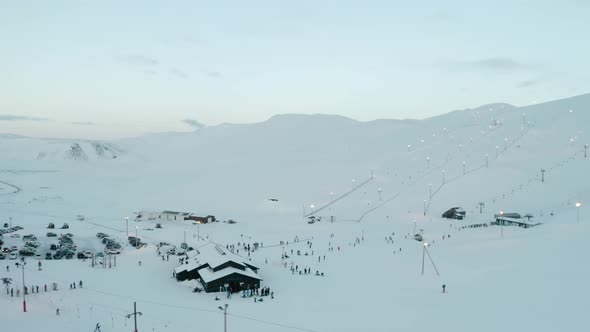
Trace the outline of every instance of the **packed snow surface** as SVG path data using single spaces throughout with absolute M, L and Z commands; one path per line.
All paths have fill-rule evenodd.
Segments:
M 108 142 L 43 139 L 0 135 L 0 222 L 23 227 L 18 238 L 4 233 L 2 247 L 24 247 L 23 235 L 36 234 L 41 257 L 27 257 L 24 273 L 26 287 L 39 286 L 39 293 L 27 295 L 27 313 L 23 312 L 21 296 L 0 295 L 1 331 L 93 331 L 99 322 L 102 331 L 133 331 L 133 302 L 137 303 L 139 331 L 223 331 L 223 306 L 227 303 L 227 331 L 561 331 L 585 329 L 590 275 L 587 240 L 590 230 L 588 215 L 590 158 L 586 157 L 590 119 L 590 94 L 523 108 L 498 103 L 423 120 L 359 122 L 341 117 L 321 115 L 280 115 L 258 124 L 204 127 L 193 133 L 168 133 Z M 198 281 L 177 282 L 171 275 L 183 256 L 171 255 L 166 259 L 157 255 L 157 245 L 164 241 L 179 249 L 184 239 L 194 249 L 211 242 L 236 249 L 236 254 L 260 268 L 261 287 L 269 287 L 275 297 L 244 297 L 240 294 L 192 292 Z M 58 239 L 45 233 L 71 234 L 78 251 L 103 252 L 104 246 L 95 235 L 101 231 L 122 243 L 122 254 L 93 266 L 90 259 L 44 260 Z M 136 219 L 137 211 L 185 211 L 203 216 L 214 215 L 221 221 L 203 225 L 187 221 Z M 499 212 L 532 214 L 531 228 L 490 225 Z M 8 289 L 22 289 L 22 270 L 7 258 L 0 261 L 0 278 L 12 278 Z M 466 210 L 465 220 L 442 219 L 441 214 L 454 206 Z M 137 250 L 128 244 L 127 235 L 138 236 L 148 245 Z M 260 248 L 248 253 L 242 245 L 259 242 Z M 423 241 L 413 240 L 416 233 L 423 235 Z M 66 222 L 70 229 L 59 229 Z

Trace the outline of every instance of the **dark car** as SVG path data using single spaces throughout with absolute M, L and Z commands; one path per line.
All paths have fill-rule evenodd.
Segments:
M 45 254 L 45 259 L 47 260 L 51 260 L 52 258 L 52 254 L 48 252 L 48 253 Z
M 52 232 L 49 232 L 45 235 L 48 237 L 57 237 L 57 234 Z
M 96 234 L 96 237 L 100 239 L 107 237 L 108 237 L 108 235 L 104 233 L 100 232 Z
M 56 252 L 53 256 L 53 259 L 58 260 L 62 258 L 63 258 L 63 256 L 60 252 Z
M 65 255 L 65 258 L 68 259 L 73 259 L 74 255 L 73 253 L 69 253 Z
M 78 252 L 76 255 L 77 258 L 80 259 L 85 259 L 86 257 L 83 252 Z
M 50 246 L 50 250 L 57 250 L 58 248 L 56 244 L 51 244 Z
M 21 256 L 33 256 L 35 255 L 35 251 L 34 250 L 26 249 L 28 248 L 24 248 L 18 251 Z

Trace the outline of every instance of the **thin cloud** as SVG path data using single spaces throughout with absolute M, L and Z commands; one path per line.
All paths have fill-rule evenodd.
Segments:
M 48 118 L 34 117 L 16 115 L 4 114 L 0 114 L 0 121 L 46 121 L 50 120 Z
M 534 86 L 538 84 L 539 84 L 540 81 L 538 80 L 526 80 L 519 82 L 517 85 L 517 87 L 522 88 L 526 88 Z
M 190 77 L 189 74 L 182 70 L 177 68 L 171 68 L 170 71 L 171 74 L 179 78 L 183 79 L 187 79 Z
M 217 71 L 203 71 L 203 74 L 209 77 L 214 78 L 222 78 L 223 76 L 221 72 Z
M 508 72 L 525 70 L 530 69 L 534 66 L 522 63 L 514 59 L 509 58 L 505 57 L 492 57 L 471 61 L 455 62 L 450 64 L 448 67 L 453 70 L 462 71 L 501 71 Z
M 153 57 L 145 55 L 137 54 L 128 54 L 126 55 L 119 55 L 118 54 L 117 59 L 122 62 L 128 64 L 140 66 L 151 67 L 158 66 L 160 62 L 159 61 L 159 60 Z
M 188 125 L 197 129 L 201 129 L 201 128 L 205 127 L 205 125 L 194 119 L 186 119 L 182 120 L 182 122 Z

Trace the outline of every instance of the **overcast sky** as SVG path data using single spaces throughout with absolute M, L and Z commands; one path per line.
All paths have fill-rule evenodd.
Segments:
M 466 1 L 451 0 L 441 1 L 359 1 L 332 0 L 206 1 L 0 1 L 0 131 L 35 136 L 122 137 L 149 132 L 190 129 L 191 119 L 210 126 L 224 122 L 242 123 L 262 121 L 277 113 L 321 113 L 338 114 L 361 120 L 384 118 L 421 118 L 493 102 L 504 102 L 521 105 L 590 92 L 590 18 L 590 1 L 579 0 L 543 1 Z

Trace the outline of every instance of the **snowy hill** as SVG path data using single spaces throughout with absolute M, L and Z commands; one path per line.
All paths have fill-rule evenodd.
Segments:
M 94 235 L 104 231 L 124 243 L 128 226 L 149 244 L 143 249 L 124 248 L 116 268 L 97 268 L 78 260 L 43 261 L 43 271 L 35 271 L 32 258 L 27 268 L 27 283 L 59 282 L 62 290 L 31 295 L 28 314 L 21 313 L 20 298 L 0 297 L 0 317 L 11 330 L 26 331 L 43 328 L 64 331 L 87 331 L 100 321 L 104 331 L 129 331 L 132 322 L 124 318 L 135 300 L 143 313 L 140 330 L 187 331 L 198 325 L 207 331 L 220 328 L 224 317 L 217 307 L 228 302 L 230 331 L 280 331 L 294 328 L 307 331 L 409 331 L 419 328 L 439 331 L 566 330 L 584 327 L 582 311 L 590 269 L 584 262 L 585 240 L 590 230 L 584 207 L 590 200 L 590 182 L 585 180 L 590 159 L 586 156 L 590 125 L 590 94 L 522 108 L 498 103 L 421 120 L 379 120 L 364 122 L 330 115 L 279 115 L 260 123 L 244 125 L 228 124 L 201 128 L 193 133 L 167 133 L 106 142 L 74 140 L 52 140 L 0 136 L 0 218 L 24 226 L 23 235 L 33 233 L 45 239 L 47 223 L 69 223 L 80 250 L 100 251 L 102 247 Z M 184 236 L 195 247 L 211 241 L 224 245 L 263 242 L 267 248 L 255 251 L 249 258 L 260 267 L 263 283 L 274 291 L 277 298 L 254 303 L 253 299 L 191 292 L 195 282 L 178 283 L 170 278 L 179 258 L 163 261 L 156 255 L 155 244 L 164 241 L 179 245 Z M 236 224 L 218 223 L 203 225 L 170 221 L 155 230 L 155 221 L 125 222 L 123 218 L 145 208 L 156 211 L 173 210 L 215 215 L 220 220 L 234 219 Z M 528 229 L 490 225 L 498 211 L 528 213 L 541 225 Z M 440 214 L 452 207 L 463 207 L 468 215 L 464 221 L 443 220 Z M 415 228 L 430 245 L 424 276 L 421 272 L 424 244 L 412 239 Z M 291 265 L 324 272 L 326 276 L 300 275 L 290 270 Z M 84 278 L 84 290 L 67 290 L 67 283 Z M 16 268 L 5 274 L 19 283 Z M 304 215 L 323 219 L 310 225 Z M 441 294 L 441 284 L 447 285 L 449 294 Z M 11 244 L 24 242 L 4 236 Z M 283 251 L 289 253 L 289 259 L 281 259 Z

